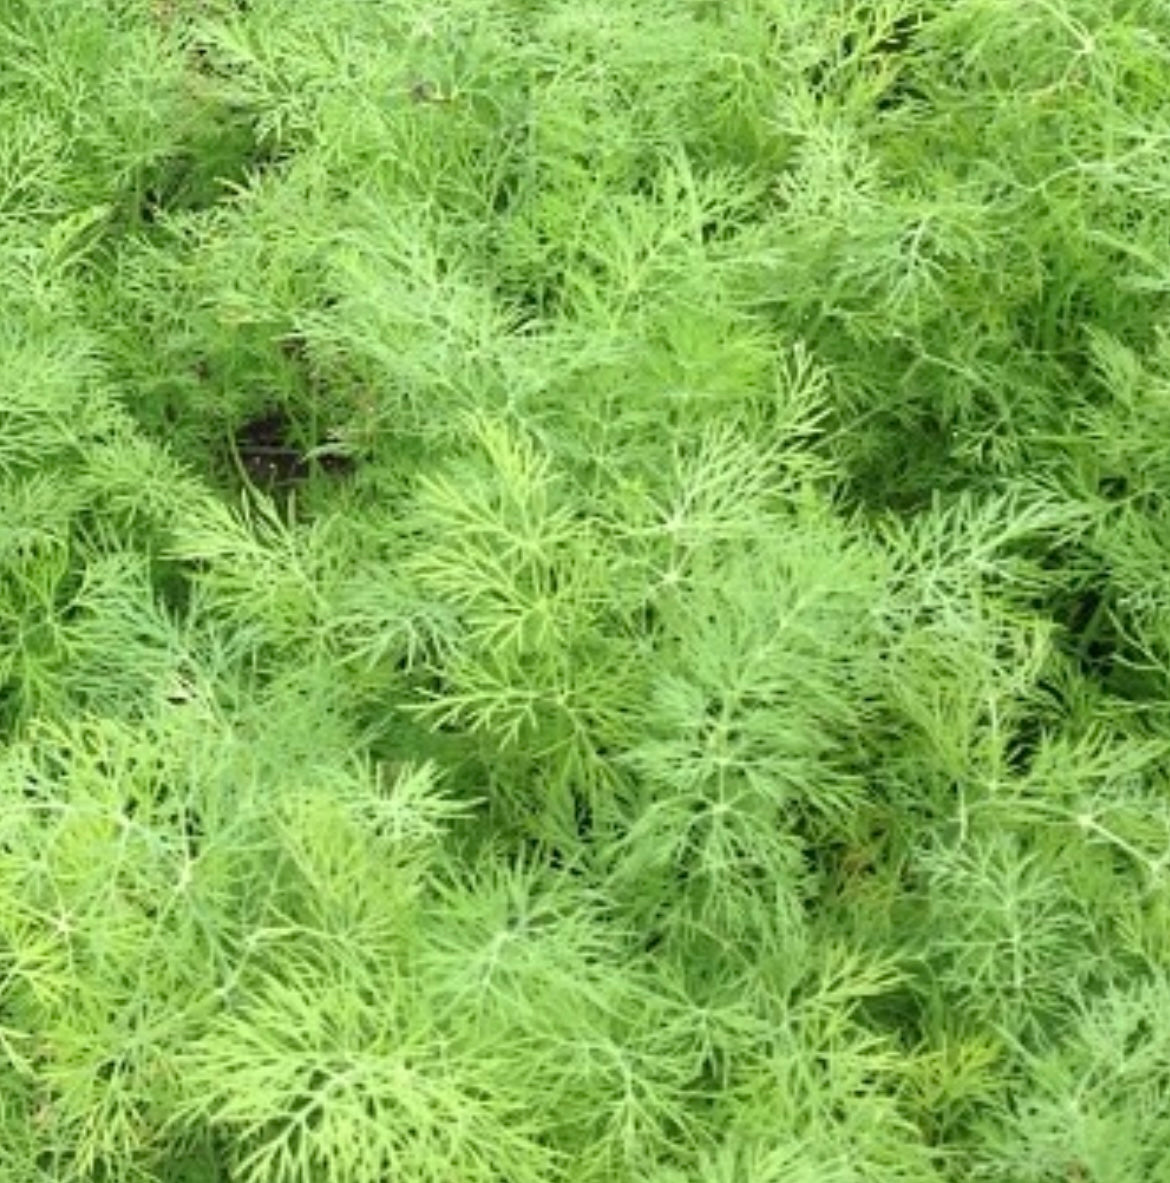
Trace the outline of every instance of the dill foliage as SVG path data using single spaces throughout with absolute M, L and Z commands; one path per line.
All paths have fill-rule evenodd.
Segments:
M 33 1183 L 1150 1183 L 1170 1175 L 1170 7 L 1153 0 L 8 0 L 0 18 L 0 1180 Z

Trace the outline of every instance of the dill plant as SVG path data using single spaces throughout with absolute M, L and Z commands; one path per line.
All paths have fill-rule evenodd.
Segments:
M 1153 0 L 703 0 L 532 4 L 526 0 L 9 0 L 0 19 L 0 1179 L 93 1183 L 597 1182 L 1147 1182 L 1170 1171 L 1166 1036 L 1170 853 L 1167 771 L 1167 175 L 1170 15 Z

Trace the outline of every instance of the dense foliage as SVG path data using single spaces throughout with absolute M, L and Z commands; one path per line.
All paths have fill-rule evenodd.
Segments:
M 1170 1173 L 1170 6 L 1150 0 L 3 0 L 0 40 L 0 1178 L 18 1183 L 959 1183 L 1152 1183 Z

